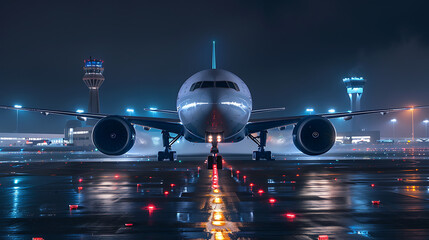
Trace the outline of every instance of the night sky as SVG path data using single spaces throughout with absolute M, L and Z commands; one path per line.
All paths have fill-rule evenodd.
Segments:
M 103 58 L 106 80 L 100 90 L 101 110 L 106 113 L 125 114 L 126 107 L 134 107 L 138 115 L 152 115 L 143 111 L 143 107 L 156 107 L 164 109 L 175 109 L 177 93 L 182 83 L 194 73 L 211 67 L 211 40 L 217 40 L 217 66 L 235 73 L 247 83 L 252 93 L 255 109 L 284 106 L 288 110 L 276 116 L 304 114 L 306 107 L 312 107 L 319 113 L 334 108 L 340 111 L 349 111 L 349 100 L 341 78 L 351 76 L 362 76 L 368 80 L 362 100 L 362 109 L 428 104 L 429 72 L 429 1 L 272 1 L 49 1 L 30 1 L 2 0 L 0 4 L 0 77 L 1 85 L 0 104 L 21 104 L 25 106 L 70 110 L 81 108 L 87 109 L 89 91 L 83 82 L 83 60 L 90 56 Z M 56 116 L 44 117 L 38 114 L 20 112 L 20 132 L 62 132 L 65 121 L 72 118 Z M 409 136 L 411 125 L 409 112 L 364 118 L 367 130 L 381 129 L 383 137 L 391 135 L 390 118 L 398 118 L 398 135 Z M 15 132 L 16 112 L 1 110 L 0 132 Z M 416 116 L 416 136 L 425 136 L 422 120 L 429 117 L 429 111 L 417 111 Z

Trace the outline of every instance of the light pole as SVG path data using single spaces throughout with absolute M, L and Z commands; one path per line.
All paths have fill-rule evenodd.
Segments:
M 313 115 L 311 114 L 315 111 L 314 110 L 313 108 L 307 108 L 306 111 L 309 115 Z
M 414 108 L 409 109 L 411 110 L 411 114 L 412 128 L 412 141 L 414 142 L 415 137 L 414 136 Z
M 16 118 L 16 132 L 18 132 L 19 127 L 18 129 L 19 124 L 18 126 L 19 122 L 19 109 L 23 108 L 22 107 L 21 105 L 14 105 L 14 107 L 16 110 L 17 115 Z
M 393 135 L 393 140 L 395 137 L 395 125 L 397 121 L 397 119 L 391 119 L 390 122 L 392 123 Z
M 429 119 L 428 121 L 427 119 L 422 122 L 425 124 L 426 132 L 426 138 L 428 138 L 428 127 Z

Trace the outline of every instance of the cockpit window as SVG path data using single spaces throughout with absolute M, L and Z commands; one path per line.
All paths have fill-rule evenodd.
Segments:
M 213 88 L 214 86 L 214 82 L 212 81 L 204 81 L 203 83 L 202 81 L 201 88 Z
M 237 91 L 239 91 L 239 88 L 237 84 L 233 82 L 225 81 L 202 81 L 194 83 L 193 83 L 190 88 L 190 91 L 193 91 L 199 88 L 215 88 L 213 87 L 220 88 L 231 88 Z
M 235 83 L 233 83 L 234 87 L 234 88 L 236 91 L 240 91 L 240 90 L 237 84 Z
M 216 83 L 216 87 L 219 88 L 229 88 L 229 87 L 226 81 L 217 81 Z

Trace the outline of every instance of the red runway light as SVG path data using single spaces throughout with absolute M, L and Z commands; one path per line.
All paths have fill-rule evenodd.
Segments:
M 318 240 L 329 240 L 329 239 L 328 235 L 319 235 Z
M 118 179 L 119 177 L 119 175 L 115 175 L 114 178 Z
M 252 183 L 250 183 L 249 186 L 252 187 L 255 185 Z
M 83 189 L 83 187 L 78 187 L 78 189 L 79 191 Z
M 170 193 L 167 191 L 165 191 L 164 194 L 167 195 Z
M 375 205 L 380 205 L 380 200 L 376 200 L 372 201 L 372 204 Z
M 244 179 L 246 179 L 246 176 L 243 176 Z
M 148 209 L 150 210 L 154 210 L 155 209 L 154 205 L 148 205 Z
M 235 172 L 238 174 L 241 172 L 238 170 Z
M 84 180 L 81 178 L 77 181 L 82 182 Z
M 133 225 L 133 223 L 125 223 L 125 227 L 132 227 Z
M 174 184 L 170 184 L 171 187 L 174 187 L 176 185 Z
M 375 187 L 375 184 L 371 184 L 371 187 Z
M 290 219 L 294 219 L 296 216 L 296 215 L 292 213 L 288 213 L 287 212 L 286 217 Z
M 258 190 L 259 195 L 260 194 L 264 193 L 264 190 L 260 189 L 261 190 Z
M 296 173 L 296 177 L 299 177 L 301 175 L 297 174 Z
M 269 202 L 273 204 L 274 203 L 276 202 L 276 199 L 272 198 L 271 199 L 270 197 Z
M 141 187 L 142 185 L 141 184 L 137 184 L 137 187 Z
M 75 210 L 78 209 L 78 205 L 69 205 L 69 209 L 71 210 Z
M 292 184 L 295 184 L 297 182 L 295 181 L 291 181 Z
M 32 240 L 44 240 L 44 238 L 40 237 L 33 237 Z

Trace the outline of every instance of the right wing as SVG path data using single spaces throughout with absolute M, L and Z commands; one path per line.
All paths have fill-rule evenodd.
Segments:
M 429 108 L 429 105 L 422 105 L 424 106 L 407 107 L 391 108 L 370 110 L 351 112 L 331 113 L 327 114 L 305 115 L 276 118 L 264 119 L 259 119 L 249 120 L 249 123 L 245 126 L 248 134 L 259 132 L 261 131 L 278 127 L 281 127 L 298 123 L 303 118 L 311 116 L 317 116 L 324 117 L 329 119 L 333 118 L 350 117 L 361 115 L 372 114 L 376 113 L 385 114 L 392 112 L 406 110 L 426 108 Z
M 179 119 L 158 118 L 133 116 L 120 115 L 121 118 L 127 119 L 130 123 L 150 128 L 154 128 L 178 134 L 183 135 L 184 131 L 183 125 L 181 124 Z M 76 117 L 80 120 L 85 120 L 88 118 L 97 119 L 101 119 L 110 116 L 114 116 L 109 114 L 93 113 L 79 113 L 70 111 L 54 110 L 48 109 L 30 108 L 22 107 L 18 108 L 11 106 L 0 105 L 0 109 L 23 111 L 38 112 L 44 115 L 50 115 L 48 114 L 59 115 L 72 116 Z

